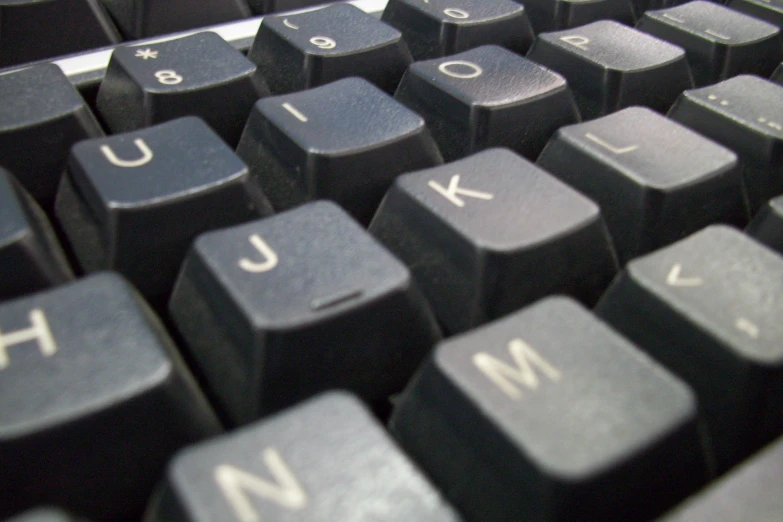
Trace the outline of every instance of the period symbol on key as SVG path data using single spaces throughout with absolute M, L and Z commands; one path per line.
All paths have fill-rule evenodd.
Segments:
M 703 281 L 701 278 L 695 277 L 679 277 L 682 269 L 681 265 L 678 263 L 673 265 L 667 276 L 666 280 L 667 286 L 693 287 L 702 285 Z
M 492 200 L 495 195 L 488 193 L 459 187 L 460 175 L 456 174 L 451 177 L 448 188 L 444 187 L 436 181 L 432 180 L 428 182 L 428 186 L 438 192 L 455 205 L 459 207 L 464 207 L 466 202 L 458 197 L 458 195 L 485 200 Z
M 141 58 L 145 61 L 149 59 L 157 59 L 159 52 L 155 50 L 149 48 L 144 49 L 140 49 L 136 51 L 135 56 Z

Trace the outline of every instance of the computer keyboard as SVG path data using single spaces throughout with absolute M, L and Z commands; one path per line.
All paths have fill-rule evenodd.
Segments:
M 16 522 L 555 521 L 783 522 L 783 167 L 783 5 L 778 0 L 680 1 L 638 0 L 358 0 L 327 5 L 311 0 L 0 0 L 0 278 L 0 519 Z

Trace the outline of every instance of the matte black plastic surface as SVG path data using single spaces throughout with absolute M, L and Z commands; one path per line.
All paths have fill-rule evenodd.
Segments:
M 609 237 L 597 206 L 591 201 L 517 155 L 505 149 L 492 149 L 443 166 L 400 176 L 388 193 L 368 230 L 408 265 L 440 320 L 452 332 L 462 331 L 511 312 L 544 296 L 559 293 L 571 294 L 589 305 L 593 305 L 615 275 L 617 265 Z
M 560 126 L 579 121 L 579 112 L 568 85 L 562 76 L 506 49 L 495 46 L 483 46 L 455 55 L 414 63 L 403 78 L 395 98 L 424 117 L 446 161 L 451 161 L 490 147 L 508 147 L 534 161 L 550 137 Z
M 102 273 L 46 292 L 0 304 L 0 469 L 0 517 L 43 504 L 59 505 L 98 521 L 137 520 L 170 455 L 180 447 L 219 432 L 217 421 L 175 350 L 165 331 L 133 289 L 116 274 Z
M 617 521 L 644 520 L 678 501 L 703 483 L 707 475 L 698 433 L 695 397 L 689 388 L 569 298 L 549 298 L 481 328 L 443 342 L 399 399 L 391 422 L 392 432 L 455 506 L 472 521 Z
M 747 223 L 748 217 L 740 168 L 735 153 L 648 109 L 635 106 L 585 123 L 561 128 L 538 159 L 539 165 L 598 203 L 604 215 L 621 263 L 687 236 L 712 223 L 722 222 L 741 227 Z
M 399 81 L 412 59 L 401 33 L 397 30 L 379 21 L 373 16 L 349 4 L 339 4 L 308 12 L 294 15 L 268 16 L 264 18 L 248 55 L 249 59 L 258 65 L 260 71 L 274 94 L 282 94 L 322 85 L 343 78 L 354 76 L 362 77 L 388 92 L 393 93 Z
M 779 406 L 783 400 L 783 325 L 780 320 L 783 309 L 783 259 L 737 230 L 721 225 L 713 225 L 679 242 L 631 262 L 599 302 L 595 311 L 622 333 L 689 383 L 698 395 L 709 431 L 711 446 L 719 469 L 725 470 L 783 432 L 783 411 Z
M 254 64 L 215 33 L 204 32 L 198 34 L 149 45 L 119 47 L 115 49 L 97 96 L 97 109 L 113 133 L 125 132 L 186 116 L 200 116 L 230 145 L 236 146 L 251 108 L 258 99 L 269 94 L 267 86 L 258 73 Z
M 410 272 L 333 202 L 314 202 L 262 220 L 200 236 L 186 260 L 169 306 L 173 319 L 225 412 L 233 422 L 242 423 L 281 409 L 321 391 L 335 387 L 350 389 L 369 400 L 381 400 L 400 390 L 440 335 L 436 323 L 424 300 L 414 286 Z

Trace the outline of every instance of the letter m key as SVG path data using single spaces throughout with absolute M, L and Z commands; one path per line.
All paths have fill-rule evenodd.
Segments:
M 540 382 L 537 371 L 556 383 L 561 377 L 561 373 L 526 343 L 520 339 L 514 339 L 508 343 L 508 350 L 514 362 L 513 366 L 485 352 L 480 352 L 474 355 L 472 359 L 474 365 L 491 381 L 512 400 L 519 400 L 523 397 L 518 385 L 521 385 L 532 391 L 537 390 Z

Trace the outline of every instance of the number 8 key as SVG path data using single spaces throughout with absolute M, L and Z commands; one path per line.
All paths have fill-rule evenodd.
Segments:
M 216 34 L 206 32 L 150 45 L 120 47 L 114 51 L 105 78 L 100 87 L 97 100 L 98 110 L 112 133 L 122 133 L 190 115 L 200 116 L 229 144 L 234 145 L 238 142 L 243 126 L 253 104 L 256 100 L 269 94 L 266 84 L 253 64 Z

